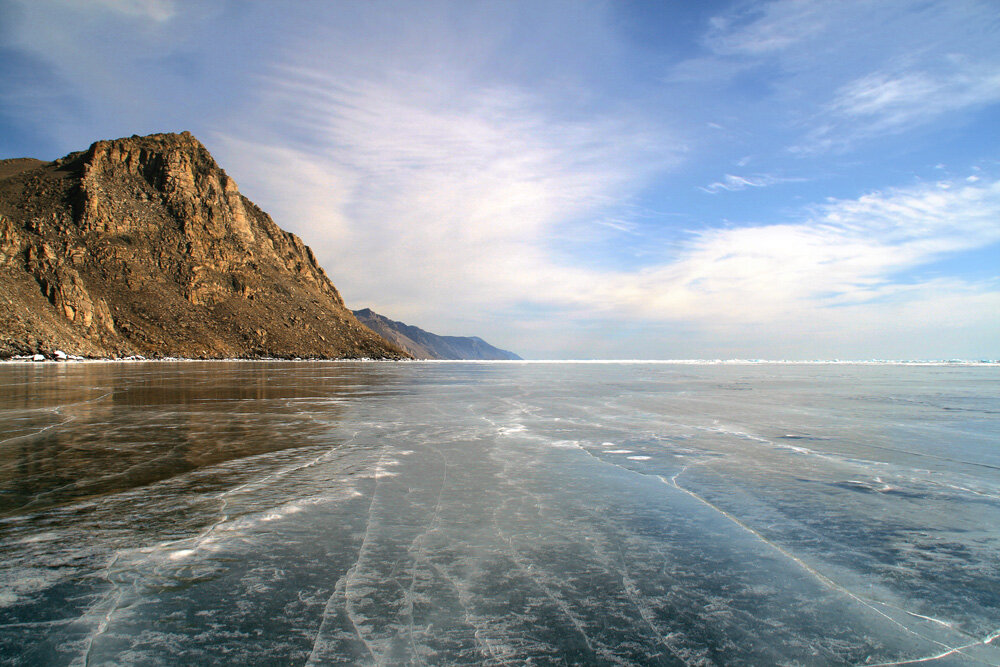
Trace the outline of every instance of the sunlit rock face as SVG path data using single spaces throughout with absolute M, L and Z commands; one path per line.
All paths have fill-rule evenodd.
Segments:
M 103 141 L 51 163 L 24 159 L 0 162 L 0 282 L 6 307 L 0 317 L 0 355 L 59 350 L 85 355 L 116 356 L 133 354 L 196 357 L 399 357 L 407 355 L 359 324 L 302 240 L 280 228 L 245 196 L 199 141 L 188 132 Z

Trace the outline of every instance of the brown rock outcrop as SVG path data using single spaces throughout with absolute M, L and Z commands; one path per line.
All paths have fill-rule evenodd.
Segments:
M 61 350 L 71 354 L 113 357 L 133 355 L 214 358 L 248 357 L 401 358 L 409 355 L 360 324 L 301 239 L 277 227 L 270 217 L 246 198 L 199 141 L 187 132 L 103 141 L 51 163 L 28 159 L 0 160 L 0 356 Z

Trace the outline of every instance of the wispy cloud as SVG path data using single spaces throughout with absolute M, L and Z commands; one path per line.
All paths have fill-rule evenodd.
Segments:
M 780 177 L 769 174 L 758 174 L 747 176 L 742 176 L 726 174 L 722 180 L 714 182 L 699 189 L 714 195 L 721 191 L 740 191 L 749 188 L 760 188 L 788 182 L 800 182 L 806 179 L 794 177 Z
M 812 132 L 807 147 L 814 150 L 835 147 L 844 143 L 884 132 L 900 132 L 937 119 L 951 112 L 976 109 L 1000 101 L 1000 63 L 968 62 L 965 58 L 951 57 L 947 66 L 934 71 L 915 69 L 893 72 L 877 71 L 851 81 L 838 89 L 833 100 L 824 110 L 822 125 Z
M 793 327 L 797 332 L 841 329 L 851 322 L 871 328 L 918 325 L 919 312 L 941 312 L 947 303 L 993 303 L 999 286 L 919 275 L 919 268 L 954 254 L 1000 242 L 1000 181 L 983 175 L 974 183 L 962 178 L 874 192 L 855 199 L 832 200 L 804 210 L 798 222 L 707 229 L 694 233 L 661 263 L 634 270 L 604 271 L 552 254 L 552 242 L 582 221 L 636 234 L 632 220 L 616 215 L 616 206 L 654 170 L 663 167 L 661 150 L 649 151 L 643 127 L 620 117 L 591 118 L 585 123 L 551 118 L 540 101 L 515 89 L 462 90 L 442 105 L 439 95 L 431 102 L 421 94 L 427 83 L 410 78 L 384 86 L 371 82 L 346 83 L 312 70 L 289 69 L 272 81 L 269 102 L 300 123 L 310 145 L 278 150 L 265 144 L 229 142 L 230 162 L 269 163 L 273 168 L 253 175 L 253 190 L 281 194 L 275 207 L 280 222 L 307 236 L 351 304 L 379 306 L 398 318 L 428 318 L 443 325 L 458 321 L 457 312 L 497 313 L 527 305 L 562 314 L 565 322 L 610 316 L 635 323 L 687 323 L 706 335 L 735 326 Z M 729 176 L 707 191 L 762 187 L 786 180 L 771 175 Z
M 87 5 L 103 7 L 129 16 L 142 17 L 161 22 L 167 21 L 175 16 L 177 12 L 175 0 L 64 0 L 67 4 L 79 6 Z
M 627 114 L 599 114 L 582 119 L 561 118 L 541 99 L 515 87 L 457 85 L 411 73 L 392 74 L 389 80 L 354 79 L 297 65 L 281 67 L 266 79 L 267 92 L 260 98 L 270 116 L 280 115 L 309 140 L 291 149 L 223 138 L 229 162 L 269 162 L 275 169 L 250 175 L 244 186 L 265 194 L 282 223 L 308 238 L 351 303 L 384 307 L 399 318 L 416 314 L 444 319 L 458 307 L 515 302 L 568 279 L 553 268 L 546 249 L 553 236 L 571 234 L 574 226 L 608 223 L 622 231 L 629 231 L 628 211 L 613 207 L 649 179 L 649 175 L 679 159 L 663 137 Z M 326 210 L 311 192 L 323 181 L 332 204 Z
M 669 261 L 637 271 L 600 272 L 552 267 L 557 278 L 538 288 L 532 297 L 561 305 L 570 321 L 602 321 L 612 316 L 620 328 L 634 330 L 636 350 L 680 349 L 679 354 L 703 354 L 715 348 L 719 355 L 747 354 L 776 357 L 816 356 L 819 348 L 834 356 L 918 358 L 984 348 L 996 331 L 1000 284 L 994 276 L 978 282 L 942 276 L 926 270 L 939 260 L 1000 243 L 1000 179 L 971 186 L 961 178 L 943 188 L 935 182 L 871 193 L 856 199 L 834 200 L 804 211 L 799 222 L 707 230 L 694 235 Z M 664 338 L 649 342 L 653 331 Z
M 705 38 L 706 43 L 715 53 L 723 55 L 756 56 L 778 52 L 810 40 L 827 26 L 831 17 L 829 3 L 823 3 L 812 0 L 781 0 L 773 2 L 739 5 L 735 11 L 714 17 L 710 22 L 710 29 Z
M 926 332 L 975 322 L 979 333 L 997 330 L 982 321 L 1000 299 L 997 285 L 955 270 L 932 274 L 933 262 L 998 243 L 999 180 L 987 169 L 970 176 L 943 169 L 929 182 L 816 205 L 789 219 L 787 211 L 802 201 L 748 196 L 746 190 L 772 187 L 775 195 L 790 193 L 784 174 L 820 174 L 843 194 L 920 170 L 900 160 L 828 160 L 825 151 L 873 152 L 869 139 L 955 119 L 1000 100 L 996 7 L 992 0 L 842 0 L 780 0 L 731 3 L 688 48 L 661 88 L 651 91 L 650 74 L 679 53 L 674 46 L 632 43 L 613 2 L 496 3 L 428 2 L 417 8 L 390 3 L 294 3 L 278 16 L 264 2 L 239 5 L 163 0 L 22 0 L 10 46 L 26 64 L 1 95 L 23 127 L 41 127 L 69 151 L 99 137 L 187 128 L 200 136 L 250 196 L 311 245 L 349 302 L 448 333 L 477 333 L 514 349 L 529 350 L 545 332 L 564 350 L 602 349 L 598 336 L 619 341 L 618 328 L 630 326 L 656 356 L 656 335 L 741 343 L 754 330 L 761 347 L 799 336 L 803 347 L 850 327 L 873 338 L 900 327 Z M 969 153 L 938 141 L 920 164 L 963 164 Z M 698 190 L 677 169 L 684 162 L 692 173 L 720 174 Z M 94 32 L 115 36 L 95 44 Z
M 763 78 L 767 83 L 762 101 L 781 110 L 781 122 L 800 131 L 800 138 L 793 143 L 793 152 L 802 154 L 854 148 L 859 141 L 883 134 L 901 132 L 960 111 L 976 110 L 1000 100 L 1000 54 L 996 48 L 997 13 L 995 3 L 978 0 L 932 0 L 918 4 L 904 0 L 866 1 L 774 0 L 760 3 L 742 3 L 712 19 L 704 35 L 702 53 L 677 64 L 665 79 L 671 84 L 719 86 Z
M 934 183 L 869 194 L 854 200 L 835 200 L 816 208 L 799 223 L 746 226 L 732 229 L 714 229 L 697 234 L 671 264 L 617 277 L 606 284 L 617 285 L 607 294 L 609 303 L 628 303 L 635 316 L 651 318 L 753 323 L 771 322 L 848 305 L 872 304 L 883 299 L 903 299 L 918 293 L 921 281 L 898 281 L 899 274 L 927 264 L 953 253 L 1000 242 L 1000 180 L 977 187 L 960 181 L 945 189 Z
M 333 74 L 293 60 L 270 71 L 259 99 L 268 117 L 281 117 L 304 142 L 226 140 L 227 163 L 267 163 L 272 169 L 251 172 L 242 185 L 263 194 L 280 223 L 307 237 L 350 303 L 381 308 L 393 316 L 448 327 L 472 312 L 489 321 L 491 314 L 523 308 L 542 314 L 551 329 L 555 312 L 566 322 L 608 317 L 647 325 L 673 323 L 699 328 L 702 335 L 741 326 L 843 327 L 850 317 L 876 328 L 890 319 L 958 300 L 990 299 L 998 287 L 920 276 L 918 269 L 946 256 L 1000 241 L 1000 181 L 954 179 L 871 193 L 856 199 L 835 200 L 804 210 L 798 222 L 705 228 L 653 254 L 660 262 L 631 270 L 605 270 L 554 251 L 565 240 L 599 226 L 641 242 L 642 229 L 623 204 L 654 174 L 682 158 L 680 143 L 628 113 L 596 113 L 586 117 L 563 117 L 541 97 L 513 85 L 475 84 L 465 77 L 397 71 L 359 78 Z M 711 193 L 766 187 L 797 179 L 761 173 L 728 175 L 702 189 Z

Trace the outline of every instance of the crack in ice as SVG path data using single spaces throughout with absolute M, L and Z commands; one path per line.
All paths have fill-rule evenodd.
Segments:
M 524 561 L 514 545 L 513 536 L 505 536 L 499 526 L 498 515 L 510 500 L 506 498 L 493 513 L 493 523 L 498 537 L 507 544 L 506 550 L 517 567 L 519 571 L 534 583 L 557 607 L 569 620 L 582 639 L 589 650 L 596 655 L 597 653 L 584 629 L 583 624 L 569 608 L 552 590 L 530 571 L 531 565 L 525 566 Z M 540 508 L 542 505 L 537 495 L 526 489 L 522 488 L 523 492 L 533 497 L 536 502 L 536 508 Z M 509 464 L 506 460 L 504 474 Z
M 413 652 L 414 658 L 419 660 L 422 665 L 427 663 L 419 657 L 414 638 L 414 627 L 415 621 L 413 611 L 413 601 L 417 570 L 420 562 L 426 559 L 426 550 L 423 544 L 424 538 L 436 530 L 440 519 L 443 495 L 448 479 L 448 470 L 449 464 L 447 458 L 437 447 L 430 447 L 441 459 L 443 464 L 442 473 L 442 478 L 435 505 L 431 518 L 423 532 L 412 540 L 410 550 L 417 546 L 410 573 L 410 587 L 404 592 L 409 620 L 408 634 L 410 647 Z
M 641 592 L 629 573 L 626 559 L 620 543 L 615 543 L 621 559 L 621 571 L 622 587 L 633 604 L 638 609 L 640 616 L 656 636 L 660 643 L 668 652 L 686 665 L 695 665 L 687 660 L 681 655 L 668 643 L 667 638 L 657 626 L 648 605 L 641 603 L 641 599 L 645 597 Z
M 311 652 L 305 664 L 310 665 L 317 664 L 317 654 L 320 649 L 320 641 L 328 622 L 335 599 L 342 590 L 344 601 L 344 610 L 358 639 L 362 642 L 373 661 L 378 662 L 375 652 L 371 644 L 364 636 L 357 624 L 350 594 L 350 586 L 357 573 L 368 542 L 373 518 L 375 502 L 379 486 L 379 479 L 385 454 L 384 446 L 374 469 L 374 483 L 369 504 L 364 532 L 356 561 L 335 584 L 334 591 L 328 599 L 323 611 L 320 625 L 314 637 Z
M 948 622 L 901 608 L 888 602 L 866 599 L 844 587 L 817 570 L 789 551 L 769 539 L 731 514 L 691 491 L 679 485 L 676 480 L 690 467 L 686 466 L 669 478 L 659 474 L 654 476 L 664 484 L 674 488 L 699 501 L 742 529 L 795 563 L 826 587 L 844 594 L 882 617 L 905 632 L 933 644 L 940 646 L 943 650 L 941 654 L 929 657 L 899 662 L 882 663 L 886 665 L 906 664 L 924 662 L 956 654 L 980 662 L 962 651 L 970 648 L 988 645 L 1000 636 L 1000 630 L 983 640 L 977 640 L 966 645 L 952 646 L 926 636 L 901 623 L 876 607 L 875 605 L 891 608 L 908 615 L 928 621 L 947 628 L 951 631 L 972 638 L 967 633 L 956 628 Z M 602 459 L 581 446 L 580 451 L 601 463 L 645 477 L 650 475 Z M 741 433 L 739 434 L 755 439 L 759 438 Z
M 847 596 L 881 616 L 904 631 L 923 640 L 942 647 L 945 651 L 941 656 L 961 653 L 963 649 L 984 643 L 977 641 L 967 646 L 953 647 L 921 634 L 901 623 L 884 612 L 876 608 L 875 604 L 892 607 L 911 615 L 936 623 L 954 630 L 947 622 L 897 608 L 892 605 L 872 600 L 868 601 L 834 581 L 808 564 L 791 552 L 770 540 L 759 532 L 725 510 L 678 484 L 676 479 L 689 469 L 685 467 L 668 479 L 664 476 L 656 475 L 662 482 L 677 489 L 704 504 L 798 565 L 822 584 Z M 885 663 L 889 664 L 906 664 L 904 663 Z
M 2 445 L 22 439 L 34 437 L 48 430 L 62 426 L 76 420 L 75 416 L 69 415 L 60 422 L 43 427 L 33 432 L 11 437 L 0 441 L 0 445 Z M 113 394 L 113 392 L 107 392 L 95 398 L 59 406 L 54 408 L 43 410 L 45 411 L 62 416 L 65 409 L 97 402 Z
M 864 667 L 886 667 L 898 665 L 918 664 L 924 662 L 928 662 L 940 659 L 957 653 L 982 664 L 993 665 L 997 663 L 988 663 L 979 659 L 961 652 L 979 646 L 987 646 L 1000 636 L 1000 629 L 991 634 L 982 640 L 961 646 L 955 647 L 936 655 L 891 662 L 875 663 L 864 665 Z
M 113 616 L 118 609 L 124 594 L 119 582 L 112 580 L 111 575 L 111 570 L 117 563 L 120 557 L 120 553 L 116 553 L 104 570 L 104 578 L 113 585 L 112 591 L 107 594 L 103 599 L 92 608 L 98 607 L 104 602 L 113 599 L 109 608 L 99 622 L 95 631 L 89 634 L 86 641 L 86 645 L 83 657 L 83 667 L 89 667 L 94 642 L 107 631 Z

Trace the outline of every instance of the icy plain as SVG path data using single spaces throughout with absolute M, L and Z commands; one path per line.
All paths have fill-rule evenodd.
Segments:
M 0 662 L 7 664 L 333 664 L 998 665 L 1000 649 L 1000 367 L 986 366 L 624 364 L 157 362 L 0 365 Z

